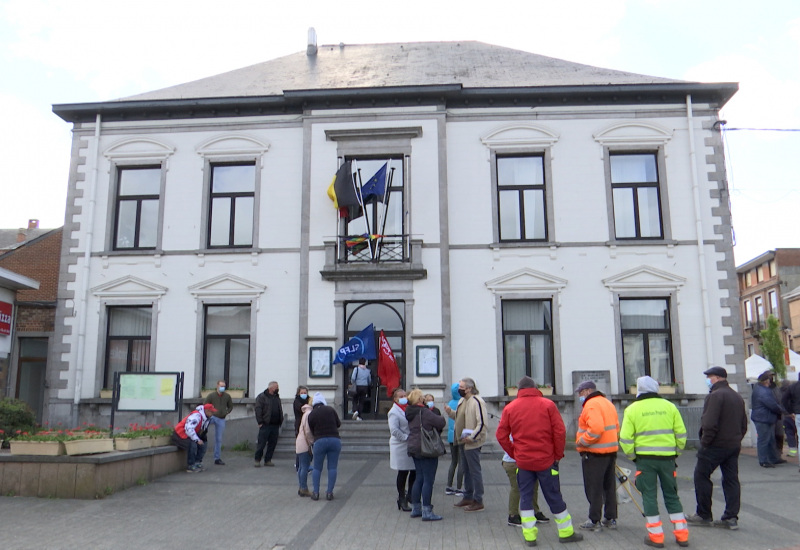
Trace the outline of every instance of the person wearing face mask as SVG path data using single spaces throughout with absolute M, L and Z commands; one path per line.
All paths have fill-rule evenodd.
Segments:
M 411 512 L 410 502 L 411 490 L 416 480 L 416 473 L 413 458 L 407 455 L 407 440 L 410 432 L 405 413 L 408 403 L 405 390 L 401 388 L 395 388 L 392 394 L 393 404 L 388 413 L 388 422 L 390 433 L 389 447 L 390 451 L 390 469 L 397 471 L 396 482 L 398 511 Z
M 589 504 L 588 520 L 580 525 L 581 530 L 601 531 L 603 526 L 612 529 L 616 528 L 617 511 L 615 467 L 618 442 L 619 424 L 617 410 L 611 401 L 607 399 L 603 393 L 597 390 L 596 385 L 593 381 L 584 381 L 575 388 L 582 405 L 582 410 L 578 420 L 578 430 L 576 436 L 576 450 L 581 454 L 581 460 L 585 494 Z
M 455 439 L 463 450 L 462 454 L 464 466 L 464 493 L 462 499 L 453 506 L 463 508 L 465 512 L 478 512 L 484 510 L 483 498 L 484 489 L 481 465 L 481 448 L 487 438 L 488 430 L 488 415 L 485 402 L 480 396 L 474 380 L 470 378 L 464 378 L 459 381 L 459 388 L 458 392 L 461 398 L 455 410 L 445 404 L 445 411 L 449 417 L 455 419 Z
M 303 414 L 302 407 L 305 405 L 312 405 L 308 398 L 308 387 L 300 385 L 302 386 L 298 386 L 293 404 L 294 421 L 295 431 L 295 438 L 298 435 Z
M 424 394 L 423 398 L 425 406 L 431 410 L 435 415 L 442 416 L 440 409 L 435 406 L 435 397 L 431 394 Z
M 270 381 L 267 389 L 256 398 L 255 407 L 255 417 L 259 426 L 259 430 L 255 455 L 255 467 L 260 467 L 263 455 L 265 466 L 273 467 L 272 457 L 278 440 L 280 427 L 283 421 L 283 411 L 279 391 L 279 385 L 277 381 Z
M 741 448 L 741 442 L 747 432 L 748 424 L 744 401 L 737 391 L 730 387 L 727 381 L 727 372 L 723 367 L 715 366 L 703 372 L 710 390 L 705 399 L 701 418 L 700 441 L 694 473 L 695 492 L 697 505 L 696 513 L 686 517 L 689 524 L 703 526 L 713 525 L 734 530 L 738 529 L 738 513 L 740 509 L 741 490 L 738 475 L 738 461 Z M 718 467 L 722 475 L 722 486 L 725 502 L 725 509 L 719 521 L 713 521 L 712 508 L 713 483 L 710 476 Z
M 204 403 L 213 405 L 216 410 L 209 419 L 211 425 L 215 427 L 214 465 L 225 465 L 221 458 L 222 441 L 226 423 L 226 417 L 233 409 L 232 399 L 229 393 L 226 392 L 226 380 L 218 380 L 216 390 L 207 396 Z

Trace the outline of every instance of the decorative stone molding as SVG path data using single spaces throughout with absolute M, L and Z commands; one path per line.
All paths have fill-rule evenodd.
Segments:
M 240 134 L 227 134 L 211 138 L 200 144 L 196 149 L 197 154 L 205 158 L 223 157 L 227 158 L 236 157 L 242 157 L 251 158 L 255 156 L 261 156 L 269 150 L 270 144 L 248 136 Z
M 118 141 L 103 151 L 103 155 L 111 161 L 117 162 L 127 160 L 162 162 L 171 156 L 176 151 L 175 147 L 170 146 L 160 141 L 149 138 L 139 137 L 135 137 Z
M 644 145 L 655 146 L 663 145 L 669 141 L 673 135 L 673 130 L 668 129 L 656 124 L 645 122 L 622 122 L 613 125 L 593 135 L 595 141 L 604 146 L 617 146 L 621 145 L 640 146 Z
M 603 284 L 612 292 L 616 292 L 636 290 L 654 290 L 670 292 L 674 292 L 680 289 L 686 282 L 685 278 L 648 266 L 645 265 L 632 269 L 602 280 Z
M 528 268 L 523 268 L 486 282 L 486 286 L 494 295 L 501 294 L 535 292 L 540 292 L 557 295 L 559 306 L 561 292 L 567 285 L 568 281 L 539 271 Z
M 542 126 L 534 125 L 513 125 L 494 130 L 480 139 L 482 143 L 491 150 L 501 151 L 511 149 L 534 148 L 548 148 L 557 142 L 559 138 L 558 134 Z

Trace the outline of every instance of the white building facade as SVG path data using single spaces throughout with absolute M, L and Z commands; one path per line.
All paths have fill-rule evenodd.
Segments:
M 184 371 L 186 397 L 195 397 L 221 377 L 246 390 L 246 404 L 275 379 L 287 397 L 300 383 L 323 393 L 346 412 L 346 368 L 329 360 L 344 342 L 370 324 L 385 333 L 397 357 L 404 387 L 418 386 L 447 401 L 450 384 L 468 375 L 498 408 L 523 374 L 552 387 L 557 399 L 572 403 L 575 373 L 604 371 L 608 393 L 623 396 L 638 376 L 649 374 L 691 401 L 706 390 L 701 372 L 713 364 L 727 367 L 733 383 L 745 381 L 722 141 L 716 125 L 719 109 L 736 92 L 736 85 L 683 82 L 589 67 L 483 44 L 466 42 L 321 47 L 215 77 L 119 101 L 55 106 L 55 112 L 74 126 L 56 338 L 49 376 L 49 420 L 103 416 L 108 403 L 98 397 L 119 371 Z M 365 204 L 366 215 L 341 219 L 326 192 L 341 162 L 355 160 L 364 182 L 387 160 L 393 174 L 386 201 Z M 372 410 L 385 411 L 386 391 L 378 388 Z M 366 248 L 358 237 L 373 234 Z

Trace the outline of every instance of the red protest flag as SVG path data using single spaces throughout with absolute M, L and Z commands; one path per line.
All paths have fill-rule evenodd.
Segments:
M 399 386 L 400 382 L 400 372 L 394 355 L 382 329 L 381 329 L 379 340 L 378 367 L 378 375 L 382 384 L 386 386 L 387 393 L 387 397 L 391 397 L 393 390 Z

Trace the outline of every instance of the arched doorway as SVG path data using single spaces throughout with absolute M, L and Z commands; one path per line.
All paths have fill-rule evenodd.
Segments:
M 344 309 L 345 317 L 345 342 L 356 335 L 370 324 L 374 324 L 375 338 L 375 349 L 378 349 L 378 339 L 382 329 L 395 356 L 400 373 L 400 386 L 405 384 L 405 358 L 404 348 L 405 336 L 404 301 L 389 301 L 371 302 L 359 301 L 345 303 Z M 379 383 L 377 360 L 372 360 L 368 363 L 372 373 L 372 383 L 369 396 L 369 404 L 364 413 L 364 418 L 385 418 L 388 410 L 391 406 L 391 398 L 387 397 L 386 388 Z M 350 418 L 351 410 L 351 400 L 347 397 L 346 392 L 352 370 L 352 365 L 347 365 L 342 369 L 344 377 L 342 387 L 344 408 L 343 413 L 345 418 Z

